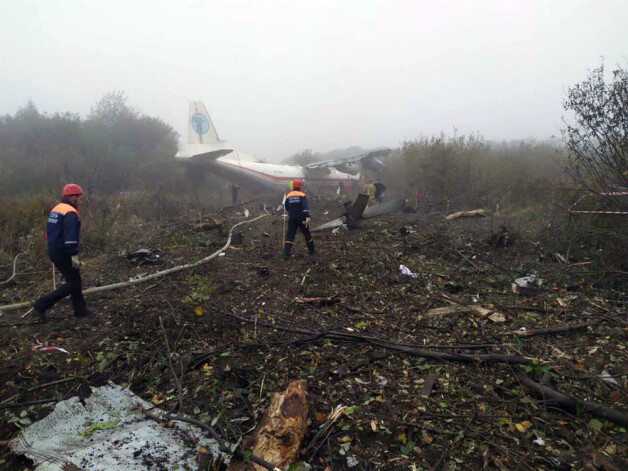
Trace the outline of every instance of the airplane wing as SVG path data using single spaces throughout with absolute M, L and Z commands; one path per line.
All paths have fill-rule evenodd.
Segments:
M 383 167 L 383 163 L 380 159 L 385 157 L 392 151 L 389 149 L 383 149 L 379 150 L 344 158 L 311 163 L 304 166 L 306 169 L 311 170 L 333 167 L 338 168 L 338 170 L 348 173 L 358 173 L 354 164 L 358 162 L 362 163 L 362 165 L 369 168 L 380 169 Z

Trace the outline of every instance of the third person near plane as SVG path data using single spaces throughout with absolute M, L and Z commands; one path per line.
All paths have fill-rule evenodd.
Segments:
M 284 206 L 288 214 L 288 226 L 285 237 L 284 250 L 284 260 L 289 259 L 297 230 L 301 230 L 305 238 L 306 243 L 310 256 L 315 255 L 315 246 L 309 229 L 310 215 L 307 198 L 306 194 L 302 191 L 302 182 L 299 178 L 292 181 L 292 190 L 286 196 Z

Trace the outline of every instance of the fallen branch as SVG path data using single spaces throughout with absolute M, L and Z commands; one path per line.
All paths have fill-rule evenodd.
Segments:
M 144 414 L 149 418 L 157 422 L 162 422 L 165 420 L 181 421 L 182 422 L 189 423 L 198 427 L 209 433 L 210 436 L 216 441 L 221 452 L 229 454 L 233 454 L 242 458 L 247 456 L 250 461 L 270 471 L 281 471 L 270 463 L 262 459 L 255 455 L 247 455 L 238 448 L 234 450 L 227 446 L 220 435 L 209 425 L 203 422 L 194 419 L 166 414 L 162 417 L 151 414 L 148 411 L 144 410 Z
M 602 322 L 600 319 L 594 321 L 570 324 L 560 326 L 522 331 L 514 331 L 510 334 L 516 335 L 520 337 L 529 337 L 543 335 L 553 335 L 557 334 L 586 328 L 597 325 Z
M 594 402 L 572 398 L 562 393 L 534 381 L 521 373 L 516 373 L 518 380 L 525 386 L 538 396 L 542 397 L 545 402 L 553 403 L 558 407 L 572 413 L 577 413 L 579 409 L 601 419 L 614 422 L 625 427 L 628 426 L 628 413 L 618 409 L 614 409 Z
M 235 314 L 217 311 L 246 323 L 251 323 L 261 327 L 307 335 L 311 339 L 326 338 L 332 340 L 361 343 L 365 343 L 374 346 L 410 354 L 418 357 L 448 361 L 466 363 L 475 363 L 479 364 L 486 363 L 501 363 L 527 365 L 531 363 L 533 359 L 512 355 L 505 355 L 496 353 L 480 354 L 474 355 L 428 350 L 429 346 L 398 343 L 371 337 L 335 331 L 322 331 L 318 332 L 301 329 L 285 327 L 276 324 L 261 322 L 239 316 Z
M 234 225 L 231 229 L 227 240 L 224 246 L 214 253 L 196 262 L 175 267 L 148 275 L 140 278 L 127 281 L 99 287 L 90 288 L 83 291 L 83 295 L 88 295 L 127 287 L 185 270 L 191 269 L 208 262 L 219 256 L 222 253 L 230 247 L 233 230 L 238 226 L 256 221 L 268 215 L 263 214 L 253 219 L 243 221 Z M 0 311 L 12 311 L 31 306 L 31 301 L 0 306 Z
M 340 300 L 336 299 L 339 294 L 329 297 L 299 297 L 295 298 L 295 302 L 301 304 L 305 303 L 313 305 L 318 307 L 322 306 L 331 305 L 336 303 Z M 307 277 L 307 272 L 304 278 L 304 280 L 306 275 Z

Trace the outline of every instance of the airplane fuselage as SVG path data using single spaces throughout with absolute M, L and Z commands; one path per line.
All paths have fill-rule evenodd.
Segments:
M 279 189 L 283 191 L 291 180 L 298 179 L 303 179 L 309 184 L 316 186 L 332 186 L 336 187 L 342 182 L 346 187 L 357 184 L 360 176 L 341 172 L 334 168 L 314 169 L 308 169 L 299 165 L 272 164 L 258 161 L 243 152 L 234 149 L 227 154 L 220 157 L 211 157 L 211 152 L 203 154 L 200 149 L 196 149 L 194 155 L 184 156 L 181 152 L 176 155 L 177 160 L 184 161 L 203 167 L 227 180 L 241 184 L 260 186 L 271 189 Z
M 309 184 L 315 186 L 338 186 L 341 182 L 346 186 L 355 186 L 359 181 L 359 174 L 345 173 L 330 165 L 318 165 L 314 168 L 295 165 L 286 165 L 266 163 L 247 154 L 232 146 L 226 141 L 220 139 L 205 107 L 201 102 L 190 102 L 187 142 L 181 144 L 175 158 L 180 161 L 185 162 L 199 171 L 203 168 L 224 178 L 229 181 L 250 186 L 255 186 L 284 191 L 290 181 L 296 179 L 304 179 Z

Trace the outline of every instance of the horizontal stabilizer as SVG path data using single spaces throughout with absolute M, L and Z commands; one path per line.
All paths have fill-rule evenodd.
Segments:
M 341 227 L 344 223 L 343 218 L 338 218 L 336 219 L 316 227 L 311 230 L 311 232 L 317 232 L 325 230 L 332 229 L 339 227 Z
M 362 219 L 367 219 L 395 212 L 403 208 L 406 204 L 406 200 L 402 199 L 395 200 L 389 201 L 373 206 L 369 207 L 362 213 Z

